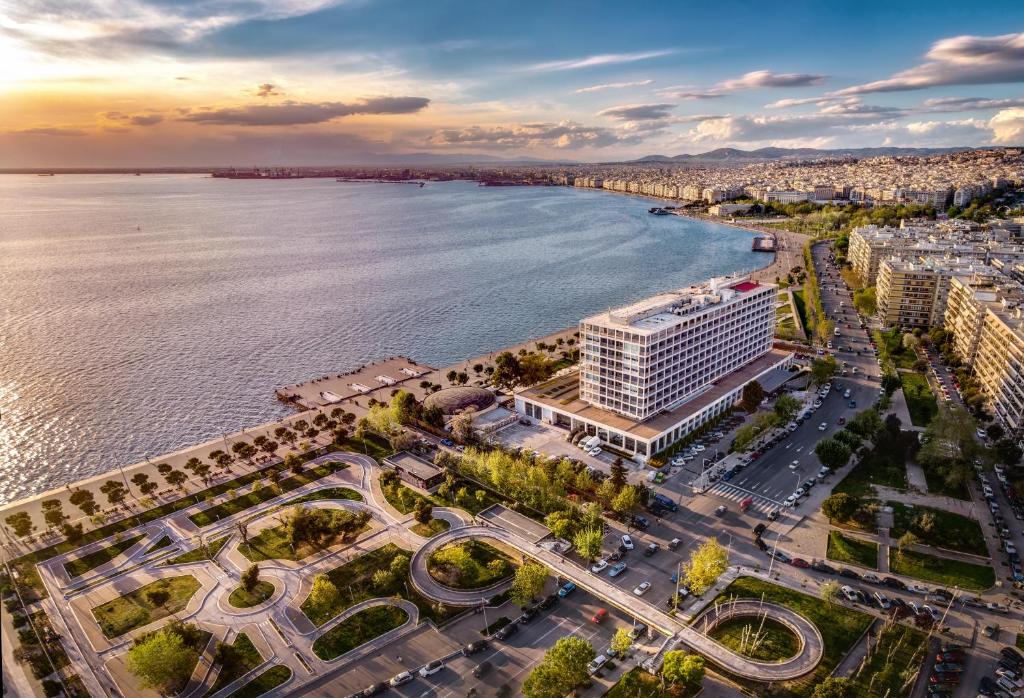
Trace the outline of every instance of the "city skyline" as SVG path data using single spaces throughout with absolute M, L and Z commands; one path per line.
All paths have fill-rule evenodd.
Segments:
M 795 2 L 768 15 L 750 3 L 695 5 L 652 4 L 639 13 L 626 6 L 532 6 L 489 4 L 486 9 L 446 2 L 415 7 L 386 2 L 296 0 L 228 5 L 210 2 L 81 2 L 71 15 L 50 0 L 0 1 L 0 55 L 6 68 L 0 79 L 0 167 L 89 167 L 257 165 L 396 164 L 406 155 L 425 161 L 452 158 L 606 161 L 701 152 L 720 147 L 926 147 L 1020 145 L 1024 140 L 1024 34 L 1024 10 L 1006 1 L 984 10 L 931 3 L 833 8 Z

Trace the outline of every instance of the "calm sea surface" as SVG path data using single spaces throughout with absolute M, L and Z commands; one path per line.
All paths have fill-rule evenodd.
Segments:
M 407 184 L 344 184 L 329 180 L 266 182 L 217 180 L 200 176 L 106 176 L 1 176 L 0 185 L 0 502 L 9 501 L 285 414 L 273 388 L 399 353 L 438 367 L 569 326 L 584 315 L 671 287 L 763 264 L 767 259 L 750 251 L 750 235 L 726 227 L 647 213 L 649 200 L 566 188 L 483 188 L 466 182 Z

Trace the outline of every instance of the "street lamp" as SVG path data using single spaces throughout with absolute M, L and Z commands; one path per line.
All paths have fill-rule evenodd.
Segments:
M 730 532 L 723 529 L 722 533 L 729 536 L 729 541 L 727 551 L 727 563 L 731 556 L 731 549 L 733 541 L 733 534 Z

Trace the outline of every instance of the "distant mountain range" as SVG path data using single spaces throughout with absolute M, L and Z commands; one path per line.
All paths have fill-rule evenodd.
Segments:
M 625 164 L 662 163 L 689 164 L 742 164 L 775 160 L 833 158 L 846 157 L 864 158 L 886 156 L 924 156 L 971 150 L 970 147 L 936 148 L 912 148 L 890 147 L 829 149 L 767 147 L 749 151 L 733 148 L 721 148 L 698 154 L 681 154 L 675 156 L 653 155 L 630 161 Z

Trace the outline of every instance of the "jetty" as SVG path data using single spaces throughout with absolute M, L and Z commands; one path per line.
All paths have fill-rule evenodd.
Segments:
M 766 235 L 764 236 L 757 236 L 753 239 L 752 246 L 752 251 L 771 252 L 776 252 L 776 240 L 774 235 Z

